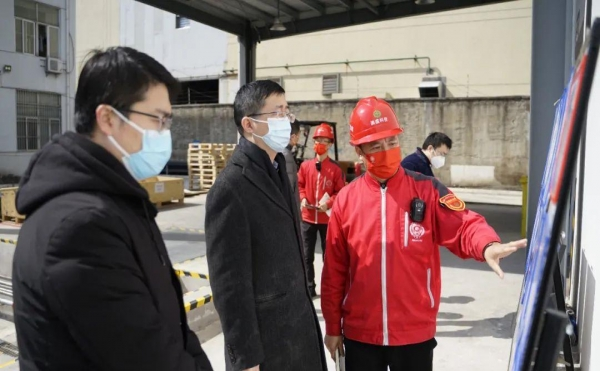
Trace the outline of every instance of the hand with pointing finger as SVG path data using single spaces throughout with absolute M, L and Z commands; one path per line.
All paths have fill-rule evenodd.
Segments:
M 510 255 L 519 249 L 527 247 L 527 239 L 521 239 L 523 240 L 514 241 L 504 244 L 499 243 L 495 242 L 485 248 L 484 253 L 484 258 L 488 264 L 501 279 L 504 277 L 504 273 L 500 267 L 500 260 Z

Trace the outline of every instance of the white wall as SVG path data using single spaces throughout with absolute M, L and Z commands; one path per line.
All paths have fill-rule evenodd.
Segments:
M 12 72 L 0 74 L 0 173 L 11 174 L 22 174 L 33 152 L 16 152 L 17 147 L 16 134 L 16 89 L 21 89 L 60 94 L 61 96 L 62 117 L 61 124 L 64 131 L 72 128 L 72 117 L 75 81 L 74 64 L 74 46 L 76 39 L 74 30 L 75 24 L 75 2 L 67 0 L 38 0 L 36 1 L 60 8 L 59 22 L 60 28 L 60 58 L 63 62 L 63 72 L 58 75 L 51 74 L 47 75 L 45 71 L 45 58 L 20 53 L 16 53 L 15 34 L 14 0 L 1 0 L 0 5 L 0 67 L 7 65 L 12 65 Z
M 189 79 L 218 78 L 222 73 L 227 56 L 227 33 L 196 22 L 190 22 L 190 27 L 175 29 L 175 15 L 140 3 L 134 0 L 121 0 L 120 22 L 121 26 L 120 41 L 121 45 L 131 46 L 150 55 L 166 66 L 175 77 L 183 79 Z
M 261 42 L 257 49 L 257 67 L 363 60 L 374 60 L 420 56 L 429 56 L 436 75 L 447 77 L 447 87 L 451 96 L 466 97 L 530 95 L 532 0 L 521 0 L 506 3 L 399 19 Z M 258 78 L 283 76 L 288 99 L 293 101 L 304 100 L 353 99 L 370 95 L 392 98 L 419 98 L 418 85 L 425 74 L 426 60 L 415 62 L 410 60 L 359 64 L 263 69 L 257 71 Z M 321 75 L 328 73 L 340 73 L 342 77 L 342 92 L 329 97 L 321 95 Z M 239 51 L 236 38 L 231 37 L 229 41 L 229 53 L 227 69 L 238 69 Z M 232 76 L 228 79 L 234 93 L 237 87 L 237 76 Z M 228 101 L 232 103 L 234 96 L 229 96 Z
M 104 49 L 111 46 L 115 46 L 119 45 L 120 37 L 120 4 L 119 0 L 76 0 L 77 8 L 77 41 L 76 45 L 77 75 L 79 74 L 87 57 L 92 50 L 97 49 Z
M 600 237 L 600 215 L 597 210 L 600 203 L 600 194 L 597 190 L 597 185 L 600 180 L 600 172 L 594 171 L 596 165 L 594 161 L 597 157 L 597 139 L 600 135 L 600 90 L 600 66 L 597 65 L 595 78 L 590 99 L 587 119 L 586 146 L 585 156 L 587 172 L 585 172 L 583 197 L 581 243 L 582 253 L 581 276 L 578 311 L 578 318 L 581 342 L 581 371 L 594 371 L 600 369 L 600 355 L 598 351 L 600 344 L 600 285 L 598 281 L 600 277 L 600 251 L 599 247 Z M 593 0 L 592 11 L 592 17 L 600 17 L 600 0 Z

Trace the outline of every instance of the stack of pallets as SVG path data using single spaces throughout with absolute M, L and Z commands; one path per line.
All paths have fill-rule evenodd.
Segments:
M 189 190 L 194 191 L 207 191 L 214 183 L 217 177 L 224 168 L 232 154 L 235 147 L 235 144 L 199 143 L 190 143 L 188 150 L 188 163 L 189 185 Z

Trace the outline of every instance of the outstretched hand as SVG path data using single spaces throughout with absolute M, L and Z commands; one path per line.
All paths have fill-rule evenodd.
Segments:
M 499 264 L 501 259 L 506 257 L 510 255 L 519 249 L 527 247 L 527 239 L 521 239 L 523 240 L 513 241 L 505 244 L 495 243 L 491 244 L 485 249 L 484 256 L 485 259 L 488 264 L 501 279 L 504 277 L 504 273 L 501 269 Z

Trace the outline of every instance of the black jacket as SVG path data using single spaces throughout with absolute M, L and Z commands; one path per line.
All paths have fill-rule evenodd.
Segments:
M 421 148 L 417 148 L 415 152 L 409 155 L 402 160 L 401 166 L 405 169 L 421 173 L 421 174 L 429 176 L 434 177 L 434 175 L 431 167 L 431 163 L 427 156 L 423 152 Z
M 289 180 L 293 195 L 295 196 L 298 204 L 298 211 L 301 216 L 300 203 L 300 199 L 298 185 L 298 167 L 292 152 L 292 146 L 287 146 L 282 153 L 284 155 L 286 166 L 286 172 Z
M 175 275 L 159 230 L 155 222 L 156 210 L 149 201 L 147 192 L 132 178 L 122 164 L 104 149 L 78 134 L 68 133 L 57 137 L 34 156 L 21 182 L 17 198 L 17 210 L 27 216 L 20 232 L 13 263 L 14 314 L 20 355 L 19 360 L 21 370 L 128 370 L 212 370 L 196 336 L 189 330 L 183 305 L 181 285 Z
M 279 153 L 276 158 L 278 170 L 273 165 L 266 153 L 253 144 L 242 138 L 229 163 L 217 179 L 207 196 L 206 209 L 206 237 L 208 265 L 216 308 L 221 320 L 226 346 L 227 370 L 242 370 L 260 364 L 260 371 L 326 371 L 325 354 L 318 320 L 307 286 L 300 229 L 300 222 L 295 198 L 292 194 L 286 172 L 284 156 Z

